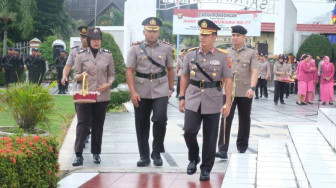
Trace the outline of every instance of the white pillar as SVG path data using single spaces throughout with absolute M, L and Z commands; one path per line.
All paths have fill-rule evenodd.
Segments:
M 294 5 L 292 1 L 293 0 L 280 0 L 278 4 L 278 8 L 277 8 L 279 11 L 278 15 L 278 19 L 275 24 L 274 48 L 274 54 L 284 54 L 293 53 L 294 37 L 294 32 L 296 31 L 297 17 L 297 10 Z
M 125 27 L 124 34 L 124 58 L 126 63 L 126 59 L 130 45 L 131 42 L 135 42 L 137 41 L 144 40 L 143 31 L 143 26 L 141 25 L 143 20 L 148 17 L 156 17 L 156 0 L 145 1 L 143 0 L 128 0 L 125 2 L 124 15 L 124 29 Z

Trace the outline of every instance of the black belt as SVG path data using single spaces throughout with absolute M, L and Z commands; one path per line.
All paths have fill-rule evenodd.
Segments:
M 221 86 L 221 82 L 220 81 L 212 82 L 196 81 L 191 79 L 190 81 L 189 79 L 189 82 L 190 84 L 200 88 L 202 89 L 207 88 L 212 88 L 219 87 Z
M 146 74 L 138 72 L 136 72 L 136 76 L 139 77 L 149 79 L 151 80 L 159 78 L 166 76 L 166 72 L 152 73 Z

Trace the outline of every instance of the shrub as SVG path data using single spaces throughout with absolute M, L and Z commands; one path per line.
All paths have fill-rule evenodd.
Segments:
M 330 57 L 332 62 L 333 62 L 335 66 L 336 64 L 336 43 L 335 43 L 331 45 L 332 49 L 332 56 Z
M 111 95 L 111 99 L 110 103 L 108 107 L 108 109 L 111 109 L 119 107 L 124 103 L 129 101 L 130 99 L 130 92 L 128 91 L 120 91 L 116 92 L 112 92 Z
M 127 82 L 126 81 L 126 76 L 125 74 L 126 70 L 124 60 L 121 52 L 119 48 L 112 35 L 107 33 L 104 33 L 103 31 L 102 47 L 111 51 L 113 55 L 115 70 L 116 78 L 113 84 L 112 83 L 112 88 L 118 87 L 117 86 L 121 83 Z
M 33 131 L 37 125 L 48 125 L 49 121 L 49 115 L 56 113 L 55 110 L 55 101 L 53 97 L 49 92 L 50 88 L 56 86 L 56 81 L 45 88 L 41 85 L 34 84 L 30 83 L 16 83 L 12 84 L 4 90 L 0 90 L 0 100 L 5 106 L 5 110 L 9 112 L 20 128 L 24 129 L 24 131 L 29 132 Z
M 300 47 L 298 52 L 297 57 L 299 57 L 300 58 L 302 54 L 307 54 L 307 53 L 312 55 L 314 59 L 318 56 L 327 55 L 328 55 L 330 58 L 332 53 L 331 50 L 331 44 L 328 38 L 325 36 L 317 34 L 312 34 L 306 39 Z
M 52 137 L 31 136 L 29 137 L 8 137 L 0 138 L 0 186 L 5 188 L 10 187 L 56 187 L 59 180 L 57 173 L 59 172 L 57 144 L 56 140 Z

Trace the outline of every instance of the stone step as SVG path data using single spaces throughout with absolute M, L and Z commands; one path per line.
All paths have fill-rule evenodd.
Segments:
M 318 128 L 331 147 L 335 150 L 336 148 L 336 108 L 321 108 L 319 109 L 318 118 Z
M 323 136 L 319 131 L 315 125 L 293 126 L 288 126 L 288 127 L 292 140 L 294 144 L 294 148 L 290 148 L 290 154 L 294 156 L 296 153 L 299 158 L 293 160 L 294 169 L 299 168 L 301 162 L 302 171 L 295 172 L 297 176 L 298 180 L 297 182 L 302 183 L 302 187 L 336 187 L 336 170 L 335 166 L 336 162 L 336 154 L 333 149 L 328 143 Z

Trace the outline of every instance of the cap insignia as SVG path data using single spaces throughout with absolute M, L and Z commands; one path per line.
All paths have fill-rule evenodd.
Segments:
M 150 25 L 155 26 L 156 24 L 156 23 L 155 19 L 151 19 L 150 21 Z
M 201 24 L 202 29 L 203 28 L 207 28 L 207 24 L 206 21 L 203 21 Z

